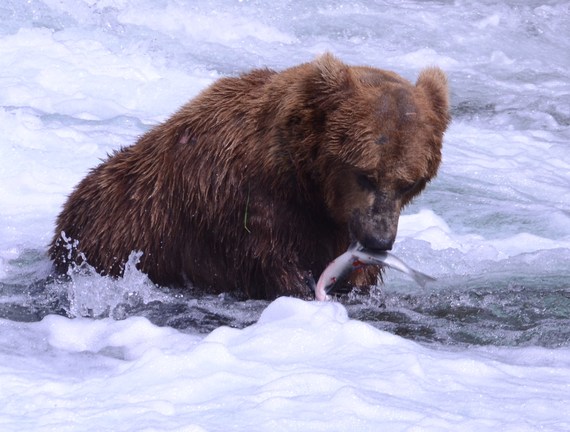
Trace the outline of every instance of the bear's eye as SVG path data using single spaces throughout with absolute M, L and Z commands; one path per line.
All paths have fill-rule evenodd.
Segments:
M 377 189 L 377 184 L 375 179 L 371 176 L 364 174 L 359 174 L 357 177 L 357 182 L 359 186 L 368 191 L 375 190 Z
M 419 187 L 423 180 L 419 180 L 415 182 L 402 185 L 399 189 L 400 194 L 402 195 L 406 195 L 411 193 Z

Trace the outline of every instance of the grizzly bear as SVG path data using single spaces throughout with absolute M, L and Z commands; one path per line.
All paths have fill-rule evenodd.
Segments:
M 440 165 L 443 134 L 450 120 L 446 77 L 438 67 L 422 70 L 415 85 L 392 72 L 364 66 L 348 66 L 328 53 L 310 62 L 278 72 L 267 69 L 254 70 L 239 76 L 219 79 L 163 123 L 149 130 L 132 146 L 118 150 L 83 179 L 69 197 L 59 217 L 50 251 L 57 273 L 67 273 L 69 268 L 85 261 L 103 275 L 120 276 L 131 251 L 143 252 L 138 266 L 155 284 L 191 286 L 208 293 L 235 292 L 246 298 L 273 299 L 282 295 L 311 297 L 315 279 L 355 239 L 368 249 L 391 250 L 396 235 L 400 211 L 436 174 Z M 376 283 L 378 270 L 356 277 L 355 284 Z

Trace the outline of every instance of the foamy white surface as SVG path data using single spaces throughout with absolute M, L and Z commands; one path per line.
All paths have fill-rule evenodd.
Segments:
M 49 316 L 39 323 L 24 324 L 0 320 L 1 420 L 3 430 L 74 430 L 89 431 L 112 430 L 256 431 L 407 430 L 510 430 L 515 431 L 564 430 L 570 426 L 566 412 L 570 397 L 570 358 L 568 350 L 552 351 L 535 348 L 512 350 L 479 350 L 455 352 L 430 349 L 350 319 L 341 304 L 309 302 L 288 298 L 279 298 L 264 311 L 257 324 L 242 330 L 220 327 L 204 338 L 182 334 L 169 328 L 158 328 L 143 318 L 131 318 L 124 321 L 77 319 Z
M 143 317 L 131 316 L 122 320 L 81 318 L 104 315 L 125 296 L 146 303 L 163 301 L 164 293 L 154 291 L 145 276 L 134 270 L 121 282 L 90 275 L 79 276 L 70 287 L 68 312 L 75 320 L 50 314 L 37 323 L 0 319 L 0 429 L 19 431 L 64 430 L 207 430 L 317 430 L 570 431 L 570 345 L 565 328 L 555 326 L 570 319 L 570 9 L 566 1 L 353 2 L 117 0 L 4 0 L 0 7 L 0 304 L 4 316 L 15 317 L 33 301 L 32 283 L 50 272 L 45 250 L 51 238 L 56 215 L 75 184 L 109 152 L 134 142 L 146 129 L 164 119 L 216 78 L 261 66 L 279 69 L 303 62 L 328 49 L 347 62 L 393 69 L 413 81 L 422 67 L 437 63 L 449 73 L 455 119 L 446 136 L 441 174 L 401 218 L 396 254 L 418 269 L 438 277 L 440 283 L 427 291 L 423 301 L 450 290 L 449 306 L 466 296 L 465 287 L 504 287 L 512 302 L 506 310 L 515 315 L 526 295 L 538 291 L 545 301 L 531 313 L 548 313 L 554 339 L 546 347 L 505 347 L 503 343 L 514 330 L 489 323 L 479 331 L 493 333 L 494 346 L 477 347 L 419 344 L 349 318 L 343 305 L 280 299 L 268 305 L 256 324 L 240 330 L 220 327 L 206 336 L 156 326 Z M 388 271 L 384 293 L 400 312 L 399 294 L 415 290 L 404 276 Z M 485 311 L 503 310 L 503 305 L 485 299 L 486 292 L 474 291 L 481 299 L 481 321 Z M 450 326 L 464 324 L 461 314 Z

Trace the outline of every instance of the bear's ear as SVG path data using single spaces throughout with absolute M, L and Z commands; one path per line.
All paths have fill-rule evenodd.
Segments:
M 341 61 L 331 54 L 327 52 L 319 57 L 314 61 L 314 65 L 316 66 L 318 73 L 317 83 L 319 90 L 325 94 L 340 94 L 350 89 L 352 85 L 352 80 L 349 67 Z
M 424 91 L 433 109 L 441 123 L 442 131 L 446 128 L 450 120 L 449 107 L 449 98 L 447 78 L 444 72 L 440 69 L 436 67 L 431 67 L 423 70 L 420 74 L 416 83 L 416 86 Z

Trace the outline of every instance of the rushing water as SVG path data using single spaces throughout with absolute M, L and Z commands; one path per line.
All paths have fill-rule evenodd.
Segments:
M 470 430 L 570 430 L 567 410 L 570 363 L 570 20 L 570 3 L 562 1 L 307 1 L 47 0 L 5 0 L 0 7 L 0 319 L 0 365 L 5 378 L 0 390 L 0 424 L 14 430 L 37 430 L 57 425 L 58 430 L 100 430 L 116 425 L 78 400 L 92 400 L 101 411 L 116 411 L 122 430 L 158 429 L 217 430 L 234 418 L 237 430 L 330 429 L 317 414 L 333 407 L 338 430 L 357 429 L 347 419 L 357 412 L 363 429 L 376 430 L 380 423 L 399 430 L 408 428 Z M 423 290 L 401 275 L 387 269 L 385 283 L 368 296 L 353 293 L 336 304 L 322 306 L 293 300 L 240 302 L 226 295 L 215 297 L 154 286 L 133 265 L 119 281 L 101 277 L 85 269 L 63 284 L 52 281 L 46 251 L 58 211 L 76 183 L 109 152 L 132 143 L 148 128 L 164 119 L 215 79 L 260 66 L 280 69 L 310 60 L 327 49 L 348 63 L 392 69 L 413 81 L 422 68 L 436 63 L 448 73 L 451 89 L 453 122 L 445 137 L 443 161 L 438 177 L 402 215 L 395 253 L 412 266 L 439 279 Z M 249 362 L 260 361 L 258 387 L 247 387 L 239 377 L 250 376 Z M 160 374 L 169 391 L 152 379 L 156 367 L 167 368 L 171 361 L 182 376 Z M 457 402 L 440 393 L 436 380 L 459 392 Z M 130 406 L 118 396 L 125 384 L 135 396 Z M 278 398 L 288 408 L 280 411 L 263 396 Z M 126 384 L 128 379 L 146 383 L 145 392 Z M 185 387 L 198 386 L 201 398 L 184 393 Z M 227 399 L 234 390 L 246 401 L 241 404 Z M 312 387 L 293 377 L 303 370 Z M 108 388 L 96 382 L 104 376 L 111 377 Z M 302 333 L 308 342 L 289 346 Z M 134 422 L 130 408 L 141 413 L 140 423 Z M 87 382 L 94 387 L 91 393 L 80 385 Z M 202 369 L 184 369 L 184 361 Z M 25 373 L 27 388 L 18 380 Z M 114 406 L 106 392 L 118 399 Z

